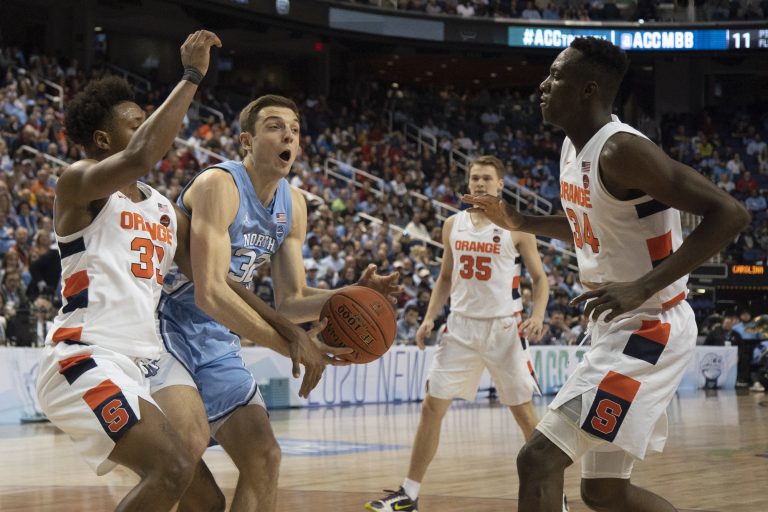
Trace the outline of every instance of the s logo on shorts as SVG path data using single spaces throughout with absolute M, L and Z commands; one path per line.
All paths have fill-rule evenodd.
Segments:
M 615 438 L 623 421 L 640 386 L 640 382 L 619 373 L 609 371 L 599 385 L 595 398 L 585 421 L 581 426 L 583 430 L 599 438 L 612 442 Z
M 84 394 L 83 398 L 91 408 L 107 434 L 116 443 L 128 429 L 139 421 L 119 387 L 108 378 Z

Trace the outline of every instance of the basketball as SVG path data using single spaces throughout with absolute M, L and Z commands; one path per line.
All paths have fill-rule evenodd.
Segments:
M 350 286 L 332 295 L 326 302 L 321 311 L 321 319 L 328 318 L 327 326 L 320 334 L 321 340 L 329 346 L 344 346 L 354 349 L 352 353 L 340 355 L 339 357 L 359 364 L 371 362 L 379 358 L 392 346 L 396 333 L 396 314 L 386 297 L 371 288 L 360 286 Z

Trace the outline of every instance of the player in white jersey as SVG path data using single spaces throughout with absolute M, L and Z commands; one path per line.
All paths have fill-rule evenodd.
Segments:
M 612 116 L 612 105 L 628 64 L 625 52 L 605 40 L 579 37 L 555 59 L 541 87 L 543 120 L 563 128 L 567 136 L 561 156 L 561 197 L 566 216 L 527 217 L 492 196 L 464 197 L 501 226 L 575 242 L 582 283 L 590 290 L 573 300 L 572 305 L 586 301 L 585 315 L 590 318 L 591 348 L 550 406 L 534 434 L 518 456 L 521 511 L 556 511 L 563 486 L 563 472 L 575 460 L 582 457 L 582 499 L 593 510 L 632 512 L 643 511 L 666 512 L 676 510 L 668 501 L 629 482 L 634 461 L 643 458 L 648 450 L 661 451 L 666 437 L 666 410 L 693 352 L 697 333 L 693 311 L 685 301 L 687 274 L 729 243 L 750 220 L 745 208 L 694 170 L 669 158 L 663 151 L 638 132 Z M 703 216 L 700 225 L 683 242 L 678 209 Z
M 527 440 L 531 436 L 538 421 L 531 402 L 533 391 L 538 388 L 523 332 L 533 341 L 541 336 L 549 289 L 534 235 L 498 228 L 483 213 L 463 211 L 447 219 L 443 227 L 444 250 L 441 271 L 431 296 L 427 312 L 416 336 L 418 346 L 424 350 L 424 340 L 434 329 L 434 322 L 450 296 L 451 312 L 444 327 L 441 340 L 428 374 L 427 393 L 422 406 L 421 418 L 414 442 L 408 475 L 400 489 L 366 504 L 366 509 L 385 512 L 417 510 L 420 485 L 438 448 L 442 421 L 454 398 L 474 400 L 484 368 L 488 368 L 502 403 L 509 407 Z M 469 170 L 469 192 L 474 195 L 487 193 L 496 196 L 503 188 L 504 165 L 497 157 L 482 156 L 474 160 Z M 519 288 L 521 257 L 533 281 L 534 309 L 530 318 L 518 326 L 522 305 Z
M 37 386 L 38 399 L 46 416 L 67 434 L 97 474 L 104 474 L 120 463 L 139 474 L 140 481 L 119 503 L 117 510 L 171 510 L 191 481 L 197 462 L 150 395 L 148 378 L 163 347 L 155 329 L 155 313 L 164 277 L 177 248 L 176 218 L 172 204 L 149 186 L 137 183 L 168 150 L 209 64 L 210 46 L 221 44 L 217 36 L 204 30 L 191 34 L 181 48 L 181 58 L 186 70 L 183 79 L 149 120 L 133 100 L 131 88 L 122 79 L 108 78 L 91 83 L 70 104 L 65 121 L 68 137 L 84 147 L 87 157 L 66 169 L 58 182 L 54 219 L 62 262 L 63 304 L 45 343 Z

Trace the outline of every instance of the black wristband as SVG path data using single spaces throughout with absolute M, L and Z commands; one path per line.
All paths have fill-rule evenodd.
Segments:
M 198 86 L 202 81 L 204 76 L 198 69 L 191 66 L 186 66 L 183 73 L 182 80 L 186 80 Z

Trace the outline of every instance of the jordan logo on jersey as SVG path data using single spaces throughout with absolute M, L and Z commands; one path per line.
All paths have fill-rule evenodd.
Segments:
M 247 247 L 253 247 L 265 249 L 266 251 L 274 253 L 276 249 L 276 245 L 277 241 L 269 235 L 253 233 L 244 233 L 244 245 Z

